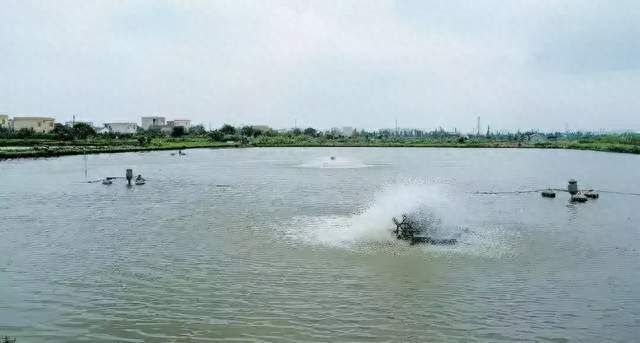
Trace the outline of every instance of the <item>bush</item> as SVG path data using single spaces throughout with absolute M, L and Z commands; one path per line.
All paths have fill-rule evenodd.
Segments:
M 185 133 L 185 128 L 181 126 L 176 126 L 178 127 L 174 127 L 172 131 L 171 136 L 175 138 L 183 136 Z
M 15 136 L 22 139 L 25 138 L 30 138 L 34 136 L 35 135 L 35 131 L 31 128 L 22 128 L 15 132 Z

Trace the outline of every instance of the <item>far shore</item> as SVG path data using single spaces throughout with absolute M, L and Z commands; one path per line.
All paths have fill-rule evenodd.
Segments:
M 439 142 L 427 143 L 405 142 L 400 141 L 396 142 L 370 143 L 337 142 L 276 144 L 262 143 L 226 143 L 210 141 L 205 139 L 186 139 L 164 140 L 155 144 L 138 146 L 126 144 L 111 144 L 91 145 L 89 141 L 76 144 L 72 142 L 10 142 L 16 145 L 10 145 L 6 142 L 0 141 L 0 156 L 0 160 L 28 158 L 43 158 L 74 155 L 112 153 L 137 152 L 171 150 L 183 150 L 201 148 L 217 149 L 234 148 L 248 148 L 271 147 L 289 148 L 320 147 L 330 148 L 343 147 L 400 148 L 453 148 L 468 149 L 477 148 L 532 149 L 556 149 L 583 150 L 635 154 L 640 154 L 640 145 L 630 144 L 601 144 L 573 142 L 518 143 L 508 142 Z

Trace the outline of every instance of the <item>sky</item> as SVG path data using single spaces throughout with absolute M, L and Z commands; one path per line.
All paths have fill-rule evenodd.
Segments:
M 640 1 L 634 0 L 477 0 L 473 1 L 391 0 L 288 1 L 268 0 L 191 1 L 0 0 L 0 114 L 51 116 L 62 122 L 75 118 L 94 122 L 139 121 L 141 116 L 158 115 L 170 118 L 187 118 L 206 126 L 264 124 L 279 128 L 312 126 L 319 128 L 350 126 L 369 129 L 399 127 L 459 129 L 464 132 L 474 131 L 478 115 L 484 131 L 489 124 L 493 130 L 537 129 L 548 130 L 581 129 L 640 129 Z

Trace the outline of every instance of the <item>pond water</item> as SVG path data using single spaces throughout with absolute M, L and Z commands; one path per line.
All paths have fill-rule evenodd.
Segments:
M 124 175 L 126 167 L 147 178 L 147 185 L 127 187 L 122 179 L 109 186 L 84 182 L 84 156 L 0 162 L 0 334 L 18 337 L 17 342 L 103 342 L 232 341 L 247 342 L 404 341 L 634 341 L 640 332 L 640 197 L 602 193 L 600 199 L 572 205 L 564 192 L 555 199 L 544 199 L 537 193 L 477 196 L 476 191 L 508 191 L 566 187 L 567 179 L 576 178 L 580 187 L 640 193 L 640 156 L 591 152 L 552 150 L 373 148 L 258 148 L 254 149 L 187 150 L 187 156 L 171 156 L 169 151 L 93 155 L 87 156 L 88 180 Z M 458 239 L 456 246 L 410 246 L 391 238 L 392 216 L 424 208 L 437 218 L 441 235 Z

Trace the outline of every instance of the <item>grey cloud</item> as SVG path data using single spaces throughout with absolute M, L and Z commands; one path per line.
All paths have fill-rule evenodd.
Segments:
M 290 126 L 295 118 L 301 124 L 328 128 L 337 124 L 371 128 L 391 126 L 396 118 L 404 125 L 429 128 L 441 126 L 471 129 L 477 114 L 494 127 L 560 129 L 568 121 L 573 127 L 592 128 L 640 127 L 640 102 L 635 95 L 640 81 L 639 61 L 640 4 L 634 1 L 607 2 L 601 1 L 383 1 L 92 1 L 6 1 L 0 14 L 0 112 L 24 114 L 55 114 L 62 121 L 74 114 L 97 121 L 133 119 L 149 113 L 191 117 L 197 122 L 267 123 L 279 127 Z

